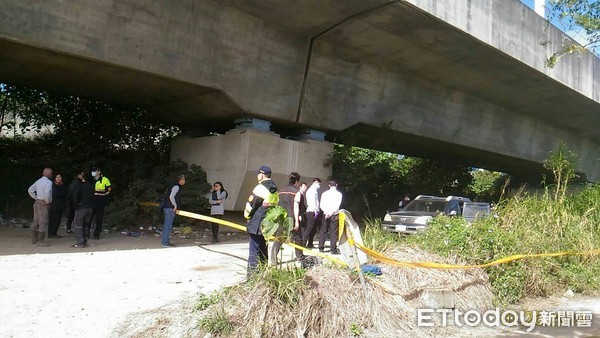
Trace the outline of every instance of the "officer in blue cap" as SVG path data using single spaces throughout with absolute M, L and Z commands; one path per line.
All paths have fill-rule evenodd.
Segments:
M 247 230 L 249 237 L 248 277 L 255 272 L 259 262 L 266 263 L 268 260 L 268 254 L 266 240 L 263 235 L 261 229 L 261 224 L 269 208 L 278 204 L 279 200 L 277 192 L 277 187 L 271 179 L 271 169 L 267 166 L 261 166 L 257 173 L 257 179 L 258 183 L 253 190 L 247 201 L 244 212 L 244 217 L 248 220 L 247 225 Z

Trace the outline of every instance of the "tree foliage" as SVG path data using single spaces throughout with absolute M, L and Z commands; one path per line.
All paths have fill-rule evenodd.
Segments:
M 556 201 L 560 200 L 564 200 L 570 182 L 577 177 L 576 170 L 575 171 L 578 155 L 568 149 L 564 143 L 561 143 L 558 149 L 549 153 L 549 157 L 544 162 L 544 167 L 547 169 L 552 171 L 554 178 L 554 198 Z
M 168 184 L 174 181 L 175 173 L 189 173 L 182 202 L 188 210 L 205 211 L 208 205 L 205 195 L 209 190 L 205 172 L 199 167 L 179 162 L 170 164 L 168 160 L 170 139 L 179 129 L 158 120 L 152 115 L 138 108 L 114 106 L 102 102 L 10 85 L 0 85 L 0 120 L 3 133 L 0 139 L 0 185 L 2 189 L 0 196 L 0 213 L 12 215 L 25 215 L 31 212 L 30 199 L 26 192 L 29 185 L 39 177 L 44 167 L 52 167 L 55 174 L 61 173 L 67 185 L 78 169 L 87 172 L 94 165 L 100 166 L 104 173 L 112 182 L 114 202 L 108 208 L 106 222 L 112 226 L 131 224 L 140 216 L 155 218 L 159 215 L 155 210 L 147 211 L 139 208 L 136 202 L 145 200 L 154 201 L 161 195 Z
M 110 227 L 118 229 L 124 228 L 141 223 L 155 224 L 159 221 L 163 211 L 153 206 L 143 206 L 139 202 L 153 202 L 165 197 L 168 187 L 177 182 L 177 176 L 181 174 L 186 175 L 186 183 L 181 190 L 181 206 L 182 210 L 199 213 L 204 213 L 210 206 L 207 197 L 211 187 L 207 180 L 205 171 L 200 167 L 194 164 L 190 165 L 180 160 L 160 165 L 153 163 L 144 163 L 143 156 L 131 162 L 133 166 L 128 166 L 125 171 L 129 174 L 128 186 L 122 187 L 123 191 L 114 199 L 107 209 L 106 223 Z M 193 222 L 191 219 L 178 217 L 176 223 L 186 223 Z
M 586 50 L 595 51 L 597 55 L 600 44 L 600 1 L 596 0 L 550 0 L 548 3 L 549 17 L 550 20 L 558 19 L 563 24 L 566 31 L 584 30 L 588 43 L 581 45 L 570 43 L 562 46 L 559 50 L 550 56 L 546 61 L 547 67 L 554 67 L 559 59 L 562 56 Z
M 355 147 L 335 144 L 334 152 L 329 162 L 333 165 L 333 177 L 337 179 L 343 188 L 344 196 L 342 206 L 350 210 L 359 217 L 366 215 L 370 217 L 380 216 L 387 210 L 397 210 L 399 202 L 405 194 L 416 195 L 425 194 L 442 196 L 453 195 L 476 197 L 476 194 L 469 190 L 473 177 L 469 168 L 465 166 L 445 163 L 426 159 L 406 157 L 401 155 Z
M 402 162 L 407 168 L 407 173 L 406 180 L 412 191 L 419 194 L 439 195 L 443 196 L 448 195 L 463 195 L 467 194 L 467 188 L 472 179 L 469 167 L 426 159 L 418 158 L 407 158 Z
M 333 167 L 333 176 L 344 188 L 343 207 L 355 211 L 361 210 L 360 214 L 372 215 L 381 209 L 397 209 L 398 198 L 402 193 L 407 192 L 409 188 L 403 178 L 403 174 L 407 169 L 403 166 L 399 155 L 373 150 L 336 144 L 329 162 Z
M 500 198 L 501 188 L 507 177 L 505 174 L 497 172 L 485 170 L 471 170 L 472 180 L 468 187 L 468 189 L 473 195 L 476 200 L 481 201 L 495 201 Z
M 80 160 L 100 158 L 104 158 L 107 152 L 128 149 L 143 151 L 164 151 L 161 155 L 166 156 L 164 152 L 168 147 L 168 141 L 179 129 L 157 120 L 153 115 L 141 109 L 133 107 L 115 106 L 99 101 L 89 100 L 74 96 L 64 95 L 27 88 L 8 85 L 1 85 L 0 90 L 0 104 L 7 107 L 2 110 L 2 116 L 6 116 L 5 129 L 13 129 L 13 135 L 25 136 L 29 132 L 45 133 L 55 135 L 54 146 L 71 156 L 75 156 Z M 11 116 L 12 120 L 7 119 Z

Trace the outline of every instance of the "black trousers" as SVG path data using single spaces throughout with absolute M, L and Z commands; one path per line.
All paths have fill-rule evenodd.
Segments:
M 105 205 L 100 207 L 97 207 L 93 209 L 92 219 L 95 219 L 94 236 L 95 238 L 99 238 L 102 228 Z
M 74 228 L 73 228 L 76 240 L 76 244 L 86 244 L 89 236 L 89 228 L 93 211 L 90 207 L 86 209 L 81 209 L 76 211 L 75 213 Z
M 293 243 L 302 246 L 304 246 L 302 238 L 302 225 L 299 226 L 301 227 L 297 230 L 299 231 L 292 230 L 290 234 L 291 240 Z M 304 258 L 303 250 L 302 249 L 294 248 L 295 252 L 296 259 L 300 259 Z
M 49 211 L 49 215 L 48 234 L 49 236 L 53 235 L 57 235 L 57 234 L 60 224 L 62 217 L 63 210 L 62 208 L 58 209 L 54 209 L 50 208 Z
M 70 202 L 67 209 L 67 219 L 66 228 L 67 230 L 71 230 L 72 229 L 72 225 L 75 218 L 75 214 L 76 208 Z
M 249 234 L 249 246 L 248 269 L 248 273 L 254 272 L 257 268 L 259 263 L 266 263 L 268 260 L 268 253 L 266 241 L 263 235 Z
M 319 223 L 319 217 L 315 216 L 315 212 L 306 212 L 306 226 L 302 233 L 302 238 L 303 246 L 311 247 L 314 241 L 314 237 L 317 232 L 318 227 Z
M 338 215 L 336 214 L 328 218 L 323 217 L 323 220 L 321 225 L 321 229 L 319 241 L 319 249 L 322 250 L 324 249 L 325 239 L 325 235 L 328 231 L 330 235 L 330 248 L 332 252 L 337 250 L 338 228 L 339 224 L 338 223 Z
M 211 223 L 212 237 L 216 240 L 218 239 L 219 225 L 218 223 Z M 211 217 L 215 218 L 222 219 L 223 215 L 211 215 Z

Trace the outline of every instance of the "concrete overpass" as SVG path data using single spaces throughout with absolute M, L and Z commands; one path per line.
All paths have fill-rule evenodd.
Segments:
M 294 135 L 307 128 L 326 132 L 328 140 L 412 155 L 453 161 L 526 176 L 540 173 L 542 160 L 562 141 L 580 156 L 579 170 L 588 180 L 600 181 L 600 148 L 596 140 L 600 127 L 600 60 L 588 52 L 563 58 L 554 69 L 545 68 L 544 61 L 567 37 L 517 0 L 444 1 L 426 0 L 393 1 L 371 0 L 223 0 L 219 1 L 119 0 L 46 0 L 3 0 L 0 4 L 0 80 L 146 108 L 172 122 L 202 134 L 202 130 L 223 132 L 233 127 L 235 118 L 258 118 L 270 121 L 281 136 Z M 299 163 L 297 159 L 277 170 L 282 175 Z M 174 156 L 201 156 L 176 147 Z M 253 164 L 245 164 L 245 180 L 252 176 Z M 190 140 L 180 143 L 192 148 Z M 311 172 L 305 176 L 323 175 Z

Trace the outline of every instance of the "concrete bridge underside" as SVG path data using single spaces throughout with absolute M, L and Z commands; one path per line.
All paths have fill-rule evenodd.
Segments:
M 284 135 L 303 127 L 326 131 L 329 140 L 411 155 L 453 161 L 528 176 L 542 172 L 541 164 L 551 150 L 556 149 L 561 141 L 580 156 L 579 170 L 591 181 L 600 180 L 600 148 L 596 140 L 600 126 L 600 59 L 586 53 L 563 58 L 555 69 L 544 68 L 544 61 L 562 42 L 565 37 L 518 1 L 463 1 L 443 2 L 432 0 L 391 1 L 365 0 L 334 1 L 264 0 L 249 1 L 85 0 L 76 2 L 64 0 L 5 0 L 0 3 L 0 81 L 36 87 L 145 108 L 180 126 L 197 130 L 226 131 L 232 127 L 234 118 L 255 117 L 271 121 L 276 131 Z

